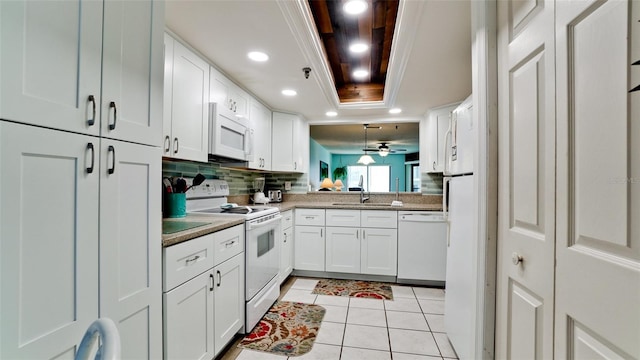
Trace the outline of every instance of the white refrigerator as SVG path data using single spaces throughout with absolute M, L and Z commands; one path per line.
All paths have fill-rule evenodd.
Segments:
M 460 359 L 476 359 L 483 354 L 477 352 L 475 329 L 478 315 L 478 289 L 476 269 L 477 263 L 477 225 L 478 221 L 473 170 L 474 152 L 477 126 L 473 123 L 471 95 L 452 113 L 450 129 L 445 140 L 445 157 L 443 207 L 448 226 L 447 245 L 445 308 L 445 329 L 451 343 Z

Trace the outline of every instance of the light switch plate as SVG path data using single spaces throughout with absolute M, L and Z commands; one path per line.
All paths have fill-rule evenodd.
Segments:
M 285 191 L 290 191 L 291 189 L 291 182 L 289 181 L 285 181 L 284 186 Z

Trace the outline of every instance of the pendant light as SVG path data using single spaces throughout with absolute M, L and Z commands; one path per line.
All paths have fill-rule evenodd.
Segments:
M 364 148 L 363 149 L 364 153 L 359 159 L 356 163 L 367 165 L 373 163 L 375 163 L 374 159 L 369 155 L 367 153 L 367 149 L 366 151 L 367 145 L 367 129 L 369 124 L 364 124 L 365 136 Z

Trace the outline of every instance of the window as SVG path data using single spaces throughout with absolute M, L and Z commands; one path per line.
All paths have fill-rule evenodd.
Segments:
M 347 187 L 350 188 L 358 187 L 360 176 L 363 175 L 364 190 L 371 192 L 390 192 L 390 165 L 371 165 L 369 166 L 348 166 L 348 172 Z

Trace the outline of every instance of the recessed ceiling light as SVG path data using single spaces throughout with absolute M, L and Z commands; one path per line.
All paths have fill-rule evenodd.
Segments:
M 396 114 L 401 113 L 402 110 L 399 108 L 393 108 L 389 110 L 389 113 L 392 114 Z
M 266 54 L 262 52 L 256 51 L 252 51 L 247 54 L 248 58 L 254 61 L 259 62 L 263 62 L 268 60 L 269 58 L 270 57 Z
M 360 0 L 351 0 L 349 1 L 348 1 L 344 4 L 343 9 L 346 13 L 353 15 L 355 15 L 359 14 L 363 12 L 367 9 L 368 5 L 366 1 Z
M 337 116 L 337 112 L 333 111 L 329 111 L 324 115 L 331 117 Z
M 352 75 L 356 78 L 364 78 L 368 76 L 369 74 L 370 73 L 366 70 L 362 69 L 358 69 L 354 71 Z
M 369 48 L 369 46 L 367 44 L 359 42 L 355 42 L 357 43 L 353 43 L 349 46 L 349 50 L 354 53 L 362 53 L 368 50 Z
M 297 92 L 295 90 L 289 89 L 284 89 L 283 91 L 282 89 L 282 94 L 286 96 L 293 96 L 297 95 Z

